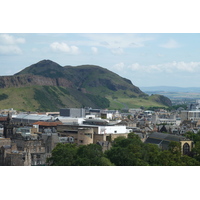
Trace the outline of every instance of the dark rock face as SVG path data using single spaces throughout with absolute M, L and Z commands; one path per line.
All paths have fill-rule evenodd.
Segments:
M 144 94 L 138 87 L 134 86 L 130 80 L 123 78 L 116 74 L 104 68 L 98 66 L 92 65 L 85 65 L 74 67 L 69 66 L 63 67 L 52 61 L 48 60 L 43 60 L 39 62 L 28 67 L 24 69 L 20 72 L 14 75 L 10 80 L 6 80 L 0 81 L 0 87 L 10 87 L 14 86 L 17 87 L 25 85 L 29 85 L 33 84 L 40 85 L 48 85 L 70 87 L 84 88 L 91 87 L 104 87 L 112 91 L 125 90 L 129 90 L 137 94 Z M 56 84 L 55 82 L 56 79 Z
M 172 103 L 170 99 L 162 95 L 159 95 L 157 100 L 155 100 L 159 103 L 161 103 L 165 105 L 166 106 L 172 106 Z
M 56 86 L 71 87 L 74 85 L 69 81 L 63 78 L 51 78 L 39 76 L 33 75 L 17 75 L 15 76 L 4 76 L 0 77 L 0 88 L 18 87 L 21 87 L 34 85 L 38 85 L 42 86 L 43 85 L 52 86 Z

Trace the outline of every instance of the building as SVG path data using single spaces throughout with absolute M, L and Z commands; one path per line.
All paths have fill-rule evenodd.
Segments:
M 181 121 L 188 120 L 200 120 L 200 110 L 195 110 L 187 111 L 183 110 L 185 111 L 181 111 L 180 117 L 181 119 Z
M 63 108 L 61 109 L 60 110 L 60 116 L 68 117 L 77 118 L 84 118 L 85 116 L 85 109 L 81 108 Z
M 173 141 L 178 142 L 181 144 L 181 153 L 184 155 L 186 155 L 190 153 L 193 147 L 193 141 L 190 140 L 185 137 L 176 135 L 169 134 L 165 133 L 156 132 L 149 134 L 145 142 L 145 143 L 149 143 L 158 145 L 162 150 L 167 150 L 170 143 L 171 142 Z
M 171 115 L 164 114 L 160 116 L 156 113 L 152 115 L 151 123 L 152 122 L 154 124 L 165 124 L 176 125 L 180 125 L 181 121 L 181 120 L 176 118 L 176 114 L 169 114 Z
M 122 136 L 127 137 L 128 135 L 132 130 L 133 129 L 127 129 L 126 126 L 117 126 L 109 125 L 107 121 L 108 120 L 100 120 L 95 119 L 95 120 L 90 119 L 90 120 L 86 121 L 90 124 L 75 125 L 71 125 L 67 124 L 59 125 L 57 126 L 57 130 L 59 134 L 60 137 L 66 137 L 71 138 L 72 143 L 74 143 L 78 145 L 97 144 L 103 145 L 103 150 L 108 150 L 111 146 L 112 141 L 117 137 Z
M 20 134 L 24 137 L 29 137 L 30 135 L 38 132 L 38 127 L 36 126 L 22 126 L 24 127 L 19 127 L 15 128 L 15 134 Z
M 58 120 L 64 124 L 83 124 L 84 118 L 78 118 L 66 117 L 60 116 L 55 119 Z
M 43 121 L 40 121 L 33 123 L 33 125 L 38 126 L 39 130 L 39 132 L 43 132 L 44 129 L 50 128 L 52 131 L 57 129 L 57 125 L 59 125 L 63 124 L 63 123 L 59 121 L 49 122 Z
M 26 114 L 22 113 L 14 116 L 12 116 L 12 119 L 13 123 L 17 123 L 30 124 L 40 121 L 55 121 L 55 118 L 52 116 L 45 115 L 35 114 Z

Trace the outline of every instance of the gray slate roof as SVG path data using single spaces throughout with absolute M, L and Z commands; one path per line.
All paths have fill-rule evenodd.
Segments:
M 185 140 L 190 140 L 185 137 L 177 135 L 167 134 L 167 133 L 153 132 L 155 133 L 151 133 L 149 136 L 149 138 L 153 138 L 161 140 L 174 141 L 178 141 L 176 142 L 180 141 Z
M 190 140 L 182 136 L 169 134 L 165 133 L 155 132 L 153 133 L 151 133 L 148 137 L 145 142 L 146 143 L 156 144 L 163 147 L 164 149 L 167 148 L 167 147 L 171 141 L 175 141 L 177 142 L 185 140 Z

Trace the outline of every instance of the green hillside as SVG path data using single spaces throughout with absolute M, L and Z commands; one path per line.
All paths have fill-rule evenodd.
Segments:
M 109 107 L 109 101 L 105 98 L 93 95 L 84 94 L 80 92 L 75 91 L 72 89 L 67 89 L 63 87 L 51 86 L 34 86 L 30 87 L 10 88 L 0 89 L 0 109 L 13 108 L 17 110 L 28 111 L 59 111 L 60 108 L 67 107 L 82 107 L 91 106 L 91 105 L 95 108 Z M 80 99 L 82 100 L 80 103 Z
M 7 77 L 0 77 L 0 109 L 9 108 L 13 108 L 18 110 L 31 111 L 59 111 L 60 108 L 67 107 L 85 107 L 100 108 L 117 109 L 141 107 L 156 107 L 171 106 L 171 101 L 167 98 L 160 95 L 155 95 L 149 96 L 141 91 L 140 89 L 132 84 L 130 80 L 123 78 L 116 74 L 102 67 L 91 65 L 84 65 L 75 67 L 69 66 L 62 67 L 56 63 L 49 60 L 43 60 L 24 69 L 15 75 Z

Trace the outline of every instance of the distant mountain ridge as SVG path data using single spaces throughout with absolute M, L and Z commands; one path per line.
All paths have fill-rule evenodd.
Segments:
M 141 90 L 145 92 L 154 91 L 172 92 L 200 92 L 200 87 L 184 87 L 168 86 L 154 86 L 150 87 L 140 87 Z
M 150 97 L 142 91 L 138 87 L 134 86 L 130 80 L 123 78 L 107 69 L 95 65 L 67 66 L 62 66 L 50 60 L 42 60 L 37 63 L 25 68 L 12 76 L 0 76 L 0 95 L 2 94 L 4 98 L 0 100 L 0 108 L 4 108 L 7 106 L 25 110 L 37 110 L 41 111 L 58 110 L 62 107 L 85 107 L 101 108 L 120 109 L 124 107 L 145 106 L 167 106 L 171 105 L 171 101 L 166 97 L 159 95 L 154 95 Z

